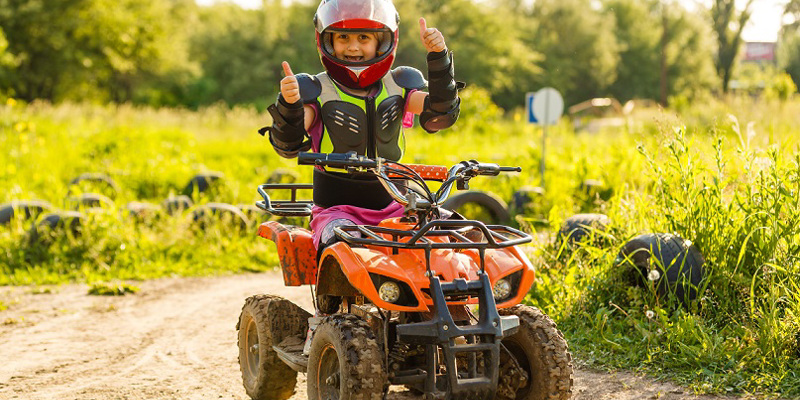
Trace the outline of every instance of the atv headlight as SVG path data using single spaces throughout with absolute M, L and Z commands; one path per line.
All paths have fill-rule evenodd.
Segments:
M 510 294 L 511 290 L 511 285 L 507 278 L 500 278 L 495 284 L 493 288 L 493 294 L 495 299 L 504 299 Z
M 395 303 L 399 298 L 401 293 L 400 288 L 398 284 L 392 281 L 387 281 L 380 285 L 379 291 L 379 295 L 382 300 L 391 303 Z

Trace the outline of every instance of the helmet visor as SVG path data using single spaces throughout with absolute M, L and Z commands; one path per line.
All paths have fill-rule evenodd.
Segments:
M 386 29 L 380 30 L 338 30 L 328 29 L 320 36 L 321 44 L 321 48 L 329 58 L 331 58 L 344 65 L 370 65 L 381 60 L 393 49 L 394 41 L 394 37 L 392 33 Z M 333 43 L 337 34 L 341 34 L 366 35 L 375 39 L 375 52 L 369 59 L 358 60 L 358 58 L 348 58 L 348 54 L 341 53 L 343 58 L 338 57 L 334 49 L 335 47 Z
M 398 16 L 395 8 L 390 0 L 328 0 L 319 6 L 315 17 L 316 30 L 321 33 L 328 28 L 366 30 L 388 29 L 392 32 L 396 32 L 398 25 Z

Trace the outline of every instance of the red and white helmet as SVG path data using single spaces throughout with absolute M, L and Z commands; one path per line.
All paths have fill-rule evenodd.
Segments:
M 332 79 L 349 88 L 358 89 L 365 88 L 381 79 L 391 69 L 397 48 L 399 16 L 391 0 L 322 0 L 315 15 L 316 41 L 322 64 Z M 334 54 L 331 34 L 338 31 L 362 31 L 375 32 L 378 39 L 377 53 L 375 58 L 363 61 L 350 61 L 338 59 Z

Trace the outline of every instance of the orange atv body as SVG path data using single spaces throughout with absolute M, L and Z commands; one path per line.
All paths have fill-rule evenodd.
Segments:
M 520 304 L 534 283 L 534 268 L 519 246 L 532 240 L 530 235 L 510 227 L 460 219 L 443 219 L 439 206 L 448 197 L 452 186 L 464 190 L 472 177 L 518 171 L 519 168 L 465 161 L 450 168 L 406 165 L 350 154 L 300 153 L 298 163 L 374 173 L 392 198 L 405 207 L 405 217 L 384 220 L 376 226 L 346 225 L 332 228 L 339 241 L 317 252 L 310 230 L 273 221 L 260 224 L 257 234 L 275 243 L 286 286 L 312 285 L 315 316 L 283 298 L 269 295 L 252 296 L 245 302 L 239 322 L 239 360 L 246 392 L 253 400 L 288 399 L 292 394 L 296 372 L 307 373 L 308 398 L 317 400 L 330 399 L 382 398 L 389 385 L 404 385 L 424 394 L 427 399 L 462 400 L 566 400 L 571 396 L 572 369 L 566 343 L 552 321 L 538 309 Z M 314 189 L 311 184 L 266 184 L 257 189 L 264 199 L 256 204 L 272 215 L 290 217 L 311 216 L 312 200 L 298 200 L 296 191 Z M 393 182 L 394 175 L 418 183 L 422 189 L 409 189 L 403 194 Z M 272 200 L 265 190 L 290 189 L 290 200 Z M 443 183 L 435 193 L 425 186 L 424 180 L 438 180 Z
M 313 244 L 310 230 L 292 226 L 286 226 L 274 221 L 269 221 L 261 224 L 258 230 L 259 235 L 276 243 L 285 285 L 292 286 L 315 284 L 319 293 L 341 296 L 363 295 L 373 304 L 385 310 L 413 312 L 428 312 L 434 301 L 425 289 L 430 285 L 426 275 L 425 254 L 421 249 L 394 249 L 382 246 L 352 247 L 341 241 L 325 249 L 318 265 L 316 259 L 317 252 Z M 512 277 L 512 294 L 497 303 L 497 308 L 508 308 L 520 303 L 534 282 L 534 269 L 530 262 L 517 246 L 485 250 L 485 269 L 493 286 L 499 279 Z M 433 273 L 443 281 L 450 282 L 457 278 L 462 278 L 468 281 L 477 280 L 481 268 L 479 251 L 475 249 L 454 250 L 448 249 L 431 250 L 430 266 Z M 373 278 L 375 275 L 387 277 L 406 284 L 413 297 L 401 305 L 386 302 L 379 297 Z M 379 226 L 394 229 L 411 230 L 415 224 L 401 222 L 399 217 L 381 222 Z M 478 299 L 472 298 L 464 301 L 447 302 L 452 305 L 476 304 Z M 450 239 L 446 237 L 433 237 L 435 241 L 445 242 Z M 382 234 L 388 239 L 389 234 Z

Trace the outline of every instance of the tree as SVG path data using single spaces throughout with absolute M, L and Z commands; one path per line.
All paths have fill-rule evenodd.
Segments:
M 685 96 L 691 99 L 718 86 L 719 80 L 714 72 L 712 35 L 704 19 L 699 15 L 688 11 L 679 4 L 673 3 L 667 7 L 667 44 L 666 48 L 667 88 L 669 96 Z
M 396 0 L 395 4 L 401 17 L 400 28 L 400 42 L 395 65 L 409 65 L 424 71 L 426 54 L 419 37 L 418 17 L 425 17 L 429 25 L 441 29 L 448 47 L 454 54 L 454 61 L 457 80 L 466 82 L 470 86 L 478 86 L 490 91 L 494 102 L 504 108 L 516 107 L 523 104 L 525 91 L 534 87 L 534 80 L 542 73 L 539 64 L 541 56 L 538 51 L 526 46 L 521 36 L 527 33 L 514 24 L 511 11 L 485 3 L 479 4 L 470 0 Z
M 529 49 L 533 49 L 542 54 L 543 59 L 540 63 L 543 73 L 535 77 L 533 88 L 547 86 L 551 86 L 561 91 L 568 105 L 594 97 L 605 95 L 617 77 L 617 68 L 619 61 L 619 46 L 614 35 L 614 21 L 603 14 L 592 0 L 538 0 L 530 7 L 526 7 L 524 2 L 511 3 L 521 7 L 516 13 L 524 16 L 523 25 L 516 28 L 525 33 L 524 44 Z
M 781 31 L 784 32 L 788 32 L 792 31 L 795 32 L 800 31 L 800 0 L 789 0 L 786 4 L 784 8 L 784 15 L 788 15 L 792 17 L 792 22 L 786 24 L 782 26 Z
M 614 32 L 619 48 L 620 61 L 617 65 L 616 80 L 609 86 L 609 92 L 620 101 L 626 101 L 635 98 L 657 99 L 659 95 L 660 48 L 661 30 L 653 27 L 661 26 L 657 0 L 609 0 L 604 3 L 604 13 L 615 20 Z
M 15 57 L 11 53 L 7 51 L 8 47 L 8 42 L 2 29 L 0 29 L 0 98 L 3 98 L 4 96 L 13 95 L 13 91 L 11 89 L 11 75 L 15 67 L 16 62 Z
M 20 98 L 27 100 L 40 99 L 55 101 L 64 99 L 129 101 L 133 98 L 135 89 L 144 79 L 170 73 L 187 67 L 184 35 L 180 31 L 183 24 L 191 21 L 182 13 L 194 6 L 194 1 L 187 0 L 0 0 L 0 26 L 6 33 L 9 44 L 9 51 L 15 55 L 17 64 L 13 72 L 12 88 Z
M 736 10 L 735 4 L 735 0 L 714 0 L 711 10 L 712 25 L 717 37 L 718 46 L 716 64 L 717 73 L 721 79 L 722 87 L 723 92 L 727 92 L 735 61 L 742 43 L 741 34 L 751 15 L 750 8 L 754 0 L 748 0 L 741 12 Z
M 604 12 L 615 20 L 615 33 L 620 51 L 620 61 L 617 68 L 617 78 L 609 88 L 610 94 L 622 101 L 634 98 L 660 99 L 661 58 L 663 51 L 664 70 L 666 77 L 666 96 L 684 95 L 691 98 L 698 94 L 709 90 L 716 83 L 713 63 L 712 46 L 708 39 L 710 32 L 699 16 L 688 11 L 678 3 L 665 4 L 658 0 L 605 0 L 604 5 Z
M 279 21 L 269 17 L 277 6 L 271 1 L 267 9 L 247 10 L 233 4 L 221 3 L 202 8 L 200 14 L 199 29 L 192 39 L 192 58 L 198 61 L 203 74 L 191 87 L 189 106 L 197 106 L 222 100 L 229 104 L 246 103 L 258 105 L 262 107 L 274 102 L 278 91 L 278 84 L 282 76 L 281 61 L 288 61 L 295 72 L 318 73 L 321 69 L 315 42 L 314 27 L 311 22 L 316 5 L 295 3 L 281 11 L 283 18 Z
M 782 26 L 780 33 L 780 39 L 777 54 L 778 64 L 780 68 L 786 71 L 792 79 L 796 86 L 800 86 L 800 0 L 791 0 L 786 5 L 784 11 L 784 15 L 792 16 L 793 21 Z

